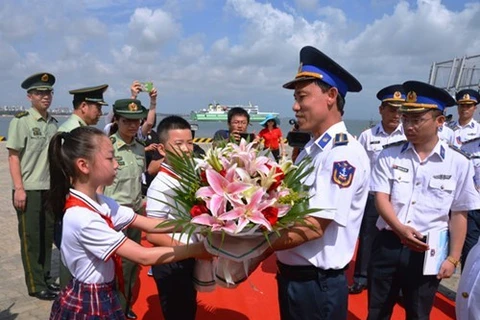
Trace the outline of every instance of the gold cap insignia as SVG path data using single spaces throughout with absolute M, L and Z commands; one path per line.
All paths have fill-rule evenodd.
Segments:
M 393 98 L 396 99 L 400 99 L 402 98 L 401 93 L 402 92 L 396 91 L 395 91 L 393 95 Z
M 406 102 L 409 103 L 415 103 L 417 100 L 417 95 L 415 91 L 410 91 L 407 96 Z
M 46 82 L 50 79 L 49 78 L 48 74 L 44 74 L 41 78 L 41 81 Z
M 469 296 L 468 292 L 462 292 L 462 297 L 464 298 L 468 298 Z
M 462 100 L 470 100 L 470 95 L 468 94 L 464 94 L 462 98 Z
M 132 104 L 131 102 L 128 106 L 129 111 L 138 111 L 138 107 L 137 104 L 136 104 L 132 102 Z

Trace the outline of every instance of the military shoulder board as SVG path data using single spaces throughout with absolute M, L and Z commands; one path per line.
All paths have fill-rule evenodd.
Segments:
M 27 111 L 22 111 L 20 112 L 16 114 L 15 113 L 15 118 L 21 118 L 28 115 L 30 113 Z
M 395 146 L 399 146 L 407 142 L 407 140 L 401 140 L 396 142 L 395 142 L 384 145 L 383 148 L 384 149 Z
M 113 145 L 116 141 L 116 138 L 113 136 L 111 136 L 109 137 Z
M 347 145 L 348 143 L 348 135 L 344 133 L 337 133 L 335 136 L 333 144 L 333 147 L 344 145 Z
M 465 144 L 476 141 L 480 140 L 480 137 L 476 137 L 476 138 L 471 139 L 464 142 L 462 143 Z
M 449 143 L 449 147 L 455 151 L 463 155 L 469 159 L 472 157 L 467 153 L 454 145 L 450 144 Z
M 56 121 L 54 122 L 58 123 L 58 120 L 56 118 L 52 117 L 51 117 L 53 121 Z
M 137 138 L 135 138 L 136 142 L 145 147 L 146 143 L 145 145 L 145 141 L 143 141 Z

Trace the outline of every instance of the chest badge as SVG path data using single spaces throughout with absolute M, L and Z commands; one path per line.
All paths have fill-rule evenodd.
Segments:
M 34 136 L 39 136 L 41 135 L 41 131 L 40 128 L 36 127 L 35 127 L 33 129 L 32 127 L 32 132 Z
M 340 188 L 349 188 L 352 183 L 354 175 L 356 168 L 351 165 L 348 161 L 342 161 L 333 163 L 332 178 L 333 183 L 337 184 Z

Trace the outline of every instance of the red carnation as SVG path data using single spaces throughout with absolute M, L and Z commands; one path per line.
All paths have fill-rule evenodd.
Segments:
M 201 170 L 200 173 L 200 179 L 202 184 L 207 185 L 208 183 L 206 175 L 206 171 L 205 170 Z
M 273 226 L 278 220 L 278 208 L 274 207 L 268 207 L 261 211 L 267 221 Z
M 190 213 L 192 217 L 195 217 L 205 213 L 208 213 L 208 208 L 203 204 L 196 204 L 190 209 Z

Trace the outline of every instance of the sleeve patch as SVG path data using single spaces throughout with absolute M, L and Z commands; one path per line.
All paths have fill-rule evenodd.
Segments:
M 338 162 L 334 162 L 333 164 L 332 177 L 332 182 L 336 184 L 341 188 L 347 188 L 351 186 L 354 176 L 356 168 L 353 166 L 347 161 L 340 161 Z

